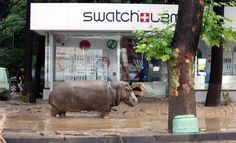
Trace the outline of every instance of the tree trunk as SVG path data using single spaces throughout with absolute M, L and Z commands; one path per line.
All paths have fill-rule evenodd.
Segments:
M 37 50 L 36 66 L 35 69 L 35 77 L 34 81 L 35 89 L 35 93 L 36 97 L 40 98 L 38 97 L 42 96 L 40 95 L 41 89 L 40 82 L 41 84 L 41 69 L 43 65 L 44 61 L 44 37 L 39 35 L 36 35 L 38 43 Z
M 205 106 L 216 106 L 220 105 L 221 94 L 222 78 L 223 59 L 223 52 L 222 41 L 221 39 L 221 43 L 220 47 L 213 46 L 211 52 L 211 65 L 210 74 L 209 85 L 206 99 Z M 215 7 L 214 10 L 217 15 L 219 15 L 223 16 L 224 14 L 224 7 Z
M 30 6 L 31 0 L 27 0 L 27 4 L 26 21 L 26 46 L 25 55 L 24 72 L 24 89 L 26 93 L 29 97 L 29 102 L 32 103 L 36 103 L 36 99 L 35 95 L 33 91 L 32 73 L 32 37 L 33 35 L 31 31 L 30 30 Z
M 167 2 L 165 3 L 170 4 L 178 4 L 179 2 L 179 0 L 167 0 Z
M 204 0 L 180 0 L 179 2 L 178 19 L 174 36 L 172 46 L 174 52 L 175 58 L 168 62 L 168 79 L 169 87 L 168 91 L 169 97 L 169 106 L 168 127 L 168 131 L 172 133 L 172 121 L 175 115 L 180 115 L 191 114 L 196 115 L 195 91 L 194 90 L 194 67 L 195 55 L 199 39 L 204 7 Z

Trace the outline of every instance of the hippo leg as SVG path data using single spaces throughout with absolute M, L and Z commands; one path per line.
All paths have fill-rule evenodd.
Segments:
M 61 117 L 66 117 L 66 112 L 60 112 L 59 115 Z
M 104 118 L 109 118 L 109 114 L 111 110 L 110 104 L 109 106 L 104 107 L 101 111 L 101 117 Z
M 56 116 L 59 112 L 56 108 L 52 107 L 51 108 L 51 113 L 50 111 L 51 116 L 56 117 Z
M 109 114 L 109 112 L 106 113 L 102 112 L 101 117 L 106 119 L 110 117 Z

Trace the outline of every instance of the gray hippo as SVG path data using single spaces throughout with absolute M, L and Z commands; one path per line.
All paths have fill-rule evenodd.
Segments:
M 64 82 L 55 87 L 51 92 L 49 96 L 49 104 L 52 106 L 51 111 L 51 115 L 55 117 L 58 113 L 61 118 L 65 116 L 67 111 L 72 112 L 76 112 L 85 110 L 88 111 L 100 111 L 102 117 L 107 117 L 113 106 L 118 106 L 122 101 L 129 106 L 133 106 L 137 104 L 138 100 L 134 94 L 129 84 L 123 81 L 99 81 L 93 80 L 95 81 L 76 81 Z

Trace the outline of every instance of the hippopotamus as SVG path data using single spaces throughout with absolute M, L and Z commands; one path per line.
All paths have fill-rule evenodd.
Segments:
M 111 107 L 119 105 L 122 101 L 126 104 L 130 106 L 134 106 L 137 104 L 138 100 L 134 94 L 129 84 L 123 81 L 96 81 L 98 80 L 90 81 L 72 81 L 64 82 L 56 86 L 50 93 L 48 102 L 52 106 L 51 111 L 51 116 L 56 116 L 57 114 L 61 117 L 65 117 L 67 111 L 71 112 L 88 111 L 97 111 L 101 112 L 101 117 L 109 117 L 109 112 L 111 111 Z

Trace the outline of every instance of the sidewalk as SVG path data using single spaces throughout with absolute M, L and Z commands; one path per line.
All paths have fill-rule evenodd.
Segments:
M 40 143 L 53 142 L 58 143 L 62 142 L 71 143 L 77 142 L 88 143 L 100 143 L 109 142 L 126 143 L 130 142 L 135 143 L 173 142 L 208 142 L 212 141 L 229 142 L 236 142 L 236 102 L 229 106 L 211 107 L 206 107 L 201 104 L 197 104 L 197 114 L 199 121 L 200 133 L 189 135 L 176 135 L 167 133 L 168 102 L 167 99 L 143 99 L 138 105 L 133 108 L 128 107 L 124 103 L 114 108 L 111 113 L 109 119 L 100 118 L 98 113 L 91 112 L 73 113 L 68 113 L 66 118 L 60 118 L 58 117 L 54 118 L 49 116 L 50 109 L 50 105 L 48 105 L 46 101 L 39 101 L 35 104 L 24 104 L 17 102 L 0 102 L 0 121 L 5 115 L 6 119 L 3 123 L 3 136 L 8 143 L 30 143 L 35 142 Z
M 172 143 L 176 142 L 195 143 L 235 143 L 236 141 L 236 133 L 234 132 L 232 133 L 202 133 L 191 135 L 174 135 L 170 134 L 166 135 L 141 136 L 140 135 L 126 136 L 50 136 L 46 137 L 38 136 L 23 137 L 15 136 L 17 137 L 10 136 L 6 136 L 5 138 L 7 142 L 8 143 L 160 143 L 165 142 Z

